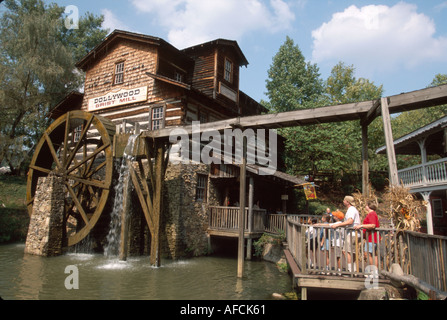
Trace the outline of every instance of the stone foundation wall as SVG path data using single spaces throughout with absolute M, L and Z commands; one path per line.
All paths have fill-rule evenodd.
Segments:
M 44 256 L 53 256 L 60 255 L 62 251 L 63 223 L 64 213 L 64 192 L 63 179 L 51 174 L 47 177 L 39 178 L 33 206 L 33 212 L 30 221 L 25 248 L 25 253 Z
M 163 254 L 171 258 L 175 259 L 190 255 L 197 256 L 203 255 L 209 252 L 209 244 L 207 232 L 208 224 L 208 207 L 218 205 L 218 199 L 217 190 L 209 178 L 209 166 L 202 164 L 192 164 L 170 164 L 166 173 L 164 191 L 164 210 L 162 224 L 163 233 L 166 239 L 162 239 L 162 246 Z M 196 191 L 199 173 L 207 177 L 207 194 L 206 199 L 202 201 L 196 200 Z

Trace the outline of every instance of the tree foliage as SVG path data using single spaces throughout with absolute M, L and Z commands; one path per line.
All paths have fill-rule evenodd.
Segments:
M 83 82 L 83 75 L 74 69 L 75 62 L 89 51 L 97 43 L 105 37 L 107 31 L 101 29 L 102 17 L 95 17 L 89 14 L 79 19 L 79 29 L 69 30 L 65 28 L 64 19 L 64 8 L 54 4 L 46 5 L 40 0 L 7 0 L 3 3 L 6 9 L 0 20 L 0 85 L 1 89 L 0 102 L 2 116 L 0 121 L 0 163 L 8 164 L 13 172 L 19 171 L 31 156 L 34 147 L 42 133 L 49 123 L 47 116 L 49 110 L 66 96 L 70 92 L 80 88 Z
M 280 48 L 273 61 L 268 73 L 269 78 L 266 82 L 267 95 L 270 99 L 266 104 L 272 112 L 280 112 L 355 102 L 380 98 L 383 91 L 382 86 L 377 87 L 369 80 L 361 78 L 357 80 L 354 76 L 355 70 L 353 66 L 347 66 L 343 63 L 339 63 L 332 69 L 332 73 L 326 81 L 321 80 L 317 65 L 306 62 L 300 50 L 288 36 L 286 41 Z M 324 170 L 346 170 L 359 169 L 361 164 L 361 128 L 359 122 L 348 122 L 344 123 L 327 123 L 316 125 L 281 129 L 279 133 L 286 138 L 286 151 L 285 160 L 289 173 L 294 174 Z
M 438 106 L 427 108 L 419 109 L 399 114 L 392 122 L 393 130 L 393 134 L 395 138 L 398 138 L 420 128 L 421 127 L 431 123 L 447 115 L 447 105 Z M 443 84 L 447 84 L 447 74 L 436 74 L 432 82 L 429 87 L 442 85 Z
M 319 70 L 316 64 L 312 64 L 306 61 L 299 48 L 291 38 L 287 37 L 285 43 L 280 47 L 278 52 L 273 59 L 273 62 L 268 72 L 268 78 L 266 81 L 267 94 L 269 101 L 264 104 L 273 112 L 282 112 L 301 109 L 314 108 L 321 104 L 319 100 L 323 92 L 323 83 L 320 77 Z

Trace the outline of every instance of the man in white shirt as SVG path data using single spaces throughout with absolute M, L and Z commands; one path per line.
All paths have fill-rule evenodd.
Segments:
M 336 229 L 334 228 L 345 227 L 352 228 L 355 226 L 360 224 L 360 218 L 358 210 L 355 208 L 354 204 L 355 204 L 353 196 L 345 196 L 343 203 L 347 208 L 347 211 L 345 215 L 345 220 L 341 223 L 335 224 L 330 227 Z M 348 231 L 346 238 L 344 243 L 343 254 L 347 254 L 348 270 L 350 273 L 352 269 L 352 260 L 353 244 L 355 244 L 355 231 Z

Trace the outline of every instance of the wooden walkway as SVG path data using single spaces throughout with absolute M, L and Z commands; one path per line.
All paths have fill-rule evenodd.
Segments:
M 354 291 L 361 291 L 365 289 L 367 284 L 371 284 L 371 276 L 366 276 L 358 274 L 350 276 L 339 272 L 335 270 L 325 271 L 320 271 L 312 272 L 307 274 L 302 272 L 292 255 L 289 249 L 285 249 L 284 254 L 291 271 L 294 286 L 301 289 L 301 300 L 307 300 L 307 289 L 343 290 Z M 380 276 L 377 280 L 377 285 L 391 284 L 390 280 Z M 341 269 L 346 269 L 344 262 Z M 324 253 L 320 258 L 325 259 Z
M 434 236 L 413 232 L 382 228 L 376 229 L 378 242 L 376 250 L 372 253 L 373 264 L 366 258 L 369 254 L 365 249 L 367 242 L 368 234 L 364 237 L 359 237 L 353 229 L 344 229 L 344 240 L 350 237 L 353 244 L 348 251 L 353 258 L 352 263 L 353 267 L 351 272 L 347 267 L 348 263 L 347 255 L 342 254 L 340 260 L 340 272 L 336 263 L 333 247 L 329 253 L 329 270 L 326 269 L 326 252 L 319 249 L 320 240 L 317 241 L 316 249 L 312 250 L 312 246 L 315 242 L 310 236 L 310 225 L 300 223 L 289 217 L 287 227 L 287 247 L 285 254 L 293 275 L 294 285 L 301 289 L 302 299 L 307 299 L 307 288 L 318 288 L 357 291 L 390 284 L 389 275 L 393 265 L 398 264 L 406 275 L 417 277 L 417 282 L 423 285 L 424 289 L 429 288 L 438 292 L 440 297 L 446 294 L 447 283 L 445 274 L 447 263 L 447 237 Z M 317 227 L 317 234 L 321 234 L 319 229 L 323 227 Z M 328 231 L 329 240 L 333 237 Z

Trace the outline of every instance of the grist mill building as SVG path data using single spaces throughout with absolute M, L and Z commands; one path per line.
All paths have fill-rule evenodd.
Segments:
M 131 130 L 147 131 L 192 124 L 194 120 L 203 123 L 266 113 L 266 109 L 239 89 L 240 68 L 249 64 L 236 41 L 219 39 L 180 50 L 162 39 L 146 35 L 116 30 L 75 65 L 86 74 L 83 93 L 73 92 L 57 105 L 50 115 L 55 119 L 68 111 L 81 110 L 99 115 L 112 121 L 117 127 L 117 133 Z M 231 209 L 239 199 L 238 165 L 207 165 L 192 161 L 188 163 L 170 164 L 166 172 L 164 192 L 164 212 L 162 220 L 162 249 L 164 257 L 177 258 L 187 254 L 200 255 L 208 252 L 210 236 L 230 236 L 226 234 L 210 231 L 210 213 L 214 210 Z M 254 191 L 247 203 L 263 214 L 279 210 L 291 210 L 292 189 L 300 180 L 277 171 L 274 175 L 259 176 L 255 168 L 248 169 L 248 186 Z M 129 252 L 142 251 L 144 246 L 137 245 L 145 241 L 144 230 L 132 232 L 131 241 L 136 244 Z M 280 139 L 277 153 L 281 153 Z M 278 169 L 282 167 L 279 155 Z

